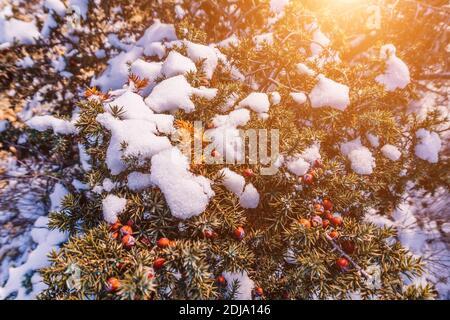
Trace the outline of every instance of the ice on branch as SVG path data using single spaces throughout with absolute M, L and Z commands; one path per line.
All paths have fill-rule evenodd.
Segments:
M 250 279 L 246 271 L 241 271 L 243 272 L 238 272 L 234 273 L 230 272 L 223 272 L 223 277 L 225 278 L 228 285 L 228 290 L 231 291 L 233 283 L 238 280 L 239 287 L 236 293 L 236 300 L 248 300 L 252 299 L 252 291 L 255 286 L 253 280 Z

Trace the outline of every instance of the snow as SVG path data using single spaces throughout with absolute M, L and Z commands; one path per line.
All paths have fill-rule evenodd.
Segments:
M 195 62 L 205 59 L 204 60 L 203 68 L 207 78 L 211 79 L 218 64 L 218 58 L 215 50 L 211 47 L 186 41 L 185 44 L 186 44 L 188 57 Z
M 293 100 L 298 104 L 303 104 L 307 101 L 307 97 L 304 93 L 300 92 L 291 92 L 290 95 Z
M 243 145 L 243 140 L 237 127 L 245 125 L 250 120 L 250 112 L 246 109 L 239 109 L 231 112 L 227 115 L 218 115 L 213 118 L 213 125 L 217 128 L 210 129 L 205 131 L 205 136 L 212 141 L 211 145 L 226 159 L 227 163 L 234 163 L 234 161 L 242 161 L 244 154 Z
M 283 12 L 285 7 L 289 2 L 291 0 L 271 0 L 270 3 L 270 10 L 275 13 L 279 14 Z
M 250 114 L 248 110 L 246 109 L 239 109 L 231 112 L 227 115 L 218 115 L 214 117 L 212 121 L 214 126 L 216 127 L 229 126 L 233 127 L 240 126 L 244 126 L 250 119 Z
M 314 76 L 315 74 L 315 72 L 306 65 L 302 63 L 298 63 L 297 65 L 296 63 L 296 69 L 299 74 L 301 74 L 309 76 Z
M 269 94 L 270 102 L 273 105 L 278 105 L 281 101 L 281 94 L 280 96 L 279 92 L 274 91 Z
M 262 113 L 270 111 L 269 110 L 270 104 L 269 99 L 266 93 L 256 92 L 252 92 L 238 104 L 238 108 L 242 108 L 247 107 L 254 111 L 258 113 Z
M 376 136 L 370 133 L 366 133 L 366 137 L 371 145 L 371 146 L 375 148 L 379 147 L 380 143 L 379 141 L 379 137 Z
M 59 119 L 53 116 L 47 115 L 44 116 L 36 116 L 27 121 L 26 120 L 26 124 L 33 129 L 37 130 L 41 132 L 46 130 L 51 129 L 57 134 L 68 135 L 77 133 L 74 123 L 70 121 Z
M 395 161 L 399 160 L 401 156 L 401 152 L 398 149 L 398 148 L 390 144 L 385 144 L 381 149 L 381 151 L 385 157 L 393 161 Z
M 110 224 L 114 224 L 118 219 L 118 215 L 124 211 L 126 207 L 127 201 L 125 198 L 123 198 L 110 194 L 106 197 L 106 198 L 102 200 L 102 203 L 103 217 L 106 222 Z
M 149 187 L 152 187 L 153 185 L 151 178 L 151 176 L 152 175 L 139 172 L 132 172 L 128 175 L 127 180 L 127 185 L 129 189 L 136 192 L 137 191 L 143 190 Z
M 229 37 L 221 41 L 217 44 L 219 47 L 228 48 L 232 46 L 238 46 L 239 44 L 239 40 L 237 36 L 233 34 Z
M 358 174 L 364 175 L 368 175 L 372 174 L 374 169 L 376 165 L 375 160 L 370 150 L 362 145 L 360 137 L 355 139 L 347 142 L 340 145 L 340 150 L 343 155 L 348 157 L 351 163 L 352 170 Z
M 16 65 L 19 67 L 24 68 L 28 68 L 33 66 L 34 65 L 34 61 L 28 56 L 27 56 L 17 61 Z
M 354 172 L 361 175 L 369 175 L 373 173 L 373 169 L 375 166 L 375 160 L 372 155 L 369 149 L 365 147 L 361 147 L 352 151 L 348 154 L 348 158 L 351 162 L 351 167 Z
M 31 44 L 35 44 L 36 39 L 40 38 L 40 34 L 34 22 L 27 22 L 15 19 L 16 18 L 6 19 L 0 14 L 0 44 L 11 43 L 17 41 L 22 44 L 30 45 Z
M 176 51 L 171 51 L 168 56 L 164 62 L 162 66 L 161 72 L 168 78 L 179 75 L 183 75 L 189 72 L 197 72 L 196 66 L 192 60 L 182 55 Z
M 188 159 L 181 152 L 178 148 L 174 147 L 163 151 L 154 156 L 151 161 L 151 182 L 160 188 L 170 209 L 173 216 L 180 219 L 187 219 L 200 214 L 205 211 L 210 199 L 214 194 L 210 186 L 211 182 L 207 179 L 201 176 L 196 176 L 189 171 L 189 166 Z
M 306 161 L 310 163 L 310 164 L 314 164 L 315 161 L 321 159 L 320 150 L 320 145 L 317 143 L 315 143 L 309 147 L 302 152 L 300 156 Z
M 375 79 L 378 83 L 383 84 L 387 91 L 393 91 L 397 89 L 402 89 L 406 87 L 410 82 L 410 75 L 409 70 L 406 64 L 400 59 L 396 55 L 396 48 L 392 44 L 388 44 L 381 47 L 380 53 L 380 57 L 385 60 L 386 67 L 384 73 L 385 74 L 378 75 Z
M 259 194 L 257 190 L 253 185 L 253 184 L 250 183 L 245 186 L 244 192 L 240 195 L 239 200 L 240 205 L 244 208 L 255 208 L 258 206 L 260 198 Z
M 49 265 L 48 254 L 52 251 L 58 249 L 59 245 L 67 240 L 69 234 L 56 230 L 48 230 L 48 217 L 42 216 L 35 221 L 31 234 L 33 240 L 38 245 L 29 253 L 25 262 L 21 265 L 17 267 L 10 267 L 8 271 L 9 276 L 7 282 L 0 289 L 0 299 L 4 299 L 14 292 L 17 292 L 16 299 L 20 300 L 29 299 L 35 299 L 38 294 L 47 287 L 46 286 L 36 271 Z M 57 183 L 53 191 L 50 195 L 51 204 L 50 211 L 56 211 L 60 209 L 60 202 L 68 192 L 61 184 Z M 26 277 L 30 272 L 34 273 L 31 279 L 32 288 L 30 292 L 22 284 Z
M 122 119 L 128 119 L 143 120 L 151 122 L 155 125 L 158 131 L 167 134 L 172 133 L 175 129 L 173 126 L 174 117 L 172 115 L 160 114 L 154 114 L 152 110 L 147 106 L 141 96 L 131 91 L 125 91 L 124 93 L 112 101 L 104 104 L 105 110 L 110 113 L 112 112 L 112 107 L 115 106 L 121 107 L 122 112 L 120 115 Z
M 205 98 L 209 100 L 213 99 L 217 93 L 217 89 L 200 87 L 198 88 L 194 88 L 189 84 L 184 76 L 180 75 L 165 80 L 156 85 L 150 95 L 145 99 L 145 103 L 153 110 L 156 112 L 176 111 L 177 109 L 181 109 L 188 113 L 194 111 L 195 107 L 190 98 L 193 95 Z
M 162 62 L 147 62 L 141 59 L 138 59 L 132 63 L 130 67 L 130 72 L 135 75 L 142 79 L 148 79 L 149 83 L 141 92 L 143 96 L 147 96 L 156 83 L 155 80 L 161 76 Z
M 126 52 L 122 52 L 113 58 L 108 61 L 108 66 L 101 76 L 97 78 L 93 78 L 91 82 L 91 86 L 99 86 L 104 93 L 109 90 L 120 89 L 127 82 L 129 73 L 129 65 L 139 58 L 143 54 L 143 49 L 139 47 L 134 47 Z
M 144 55 L 149 56 L 156 56 L 160 59 L 161 59 L 165 56 L 166 52 L 166 49 L 162 42 L 154 42 L 145 46 L 144 51 Z
M 425 160 L 431 163 L 437 163 L 439 159 L 439 152 L 442 146 L 441 140 L 439 136 L 436 132 L 431 132 L 422 128 L 416 131 L 416 137 L 419 139 L 419 143 L 415 146 L 415 155 L 421 159 Z
M 91 170 L 91 166 L 90 161 L 91 160 L 89 155 L 86 151 L 84 146 L 80 143 L 78 143 L 79 155 L 80 162 L 83 170 L 85 171 L 89 171 Z
M 128 90 L 110 102 L 105 103 L 104 106 L 105 111 L 111 113 L 113 107 L 117 107 L 121 108 L 120 116 L 124 119 L 145 119 L 153 117 L 154 115 L 153 111 L 146 105 L 143 99 L 140 95 Z
M 83 19 L 86 19 L 87 18 L 87 14 L 89 2 L 89 0 L 69 0 L 69 6 L 73 9 L 79 14 L 81 15 Z
M 121 157 L 136 156 L 140 161 L 151 158 L 155 154 L 172 146 L 168 138 L 163 136 L 157 136 L 158 132 L 156 124 L 148 121 L 135 119 L 127 120 L 118 120 L 108 113 L 98 114 L 96 119 L 102 126 L 111 131 L 111 138 L 106 155 L 106 163 L 112 174 L 117 175 L 127 168 Z M 124 141 L 126 144 L 125 148 L 121 148 Z
M 223 176 L 223 181 L 222 179 L 223 184 L 228 191 L 232 192 L 236 195 L 239 196 L 243 193 L 245 182 L 245 178 L 242 176 L 227 168 L 224 168 L 219 171 L 219 174 Z
M 64 4 L 59 0 L 45 0 L 44 3 L 44 7 L 51 11 L 55 12 L 58 15 L 62 17 L 63 16 L 66 14 L 66 8 Z
M 313 108 L 317 108 L 329 106 L 339 110 L 344 111 L 350 103 L 349 90 L 348 86 L 338 83 L 332 80 L 325 77 L 325 76 L 321 74 L 317 76 L 318 82 L 312 90 L 309 96 Z
M 236 295 L 236 300 L 252 300 L 252 291 L 255 286 L 253 280 L 250 279 L 246 271 L 242 271 L 240 272 L 223 272 L 222 275 L 226 279 L 227 283 L 228 290 L 231 290 L 233 285 L 234 281 L 238 281 L 239 285 Z
M 359 137 L 355 139 L 341 144 L 340 146 L 340 150 L 341 152 L 344 156 L 348 156 L 349 153 L 354 150 L 362 147 L 362 145 L 360 137 Z
M 263 45 L 263 44 L 272 45 L 273 43 L 273 33 L 266 33 L 258 35 L 257 35 L 253 37 L 254 42 L 256 45 L 257 49 L 261 49 Z
M 309 28 L 312 32 L 312 41 L 310 47 L 310 51 L 311 49 L 312 56 L 317 56 L 321 54 L 324 49 L 325 48 L 329 46 L 331 42 L 329 38 L 322 32 L 316 23 L 312 23 L 309 27 Z
M 174 26 L 170 24 L 161 23 L 159 20 L 155 20 L 155 22 L 145 31 L 143 36 L 138 40 L 136 44 L 143 47 L 150 44 L 154 42 L 161 42 L 162 40 L 171 41 L 177 40 L 176 32 Z
M 302 176 L 307 173 L 310 167 L 310 164 L 304 160 L 301 156 L 297 155 L 298 156 L 295 156 L 291 159 L 287 161 L 286 166 L 287 164 L 287 169 L 292 173 L 298 176 Z

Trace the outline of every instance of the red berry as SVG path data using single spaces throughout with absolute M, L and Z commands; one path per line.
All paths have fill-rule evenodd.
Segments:
M 336 260 L 336 264 L 339 268 L 344 269 L 345 269 L 349 266 L 349 262 L 346 258 L 342 257 Z
M 114 232 L 112 235 L 113 239 L 118 239 L 119 237 L 119 232 Z
M 260 296 L 264 295 L 262 294 L 264 293 L 262 288 L 261 287 L 257 287 L 255 290 L 255 293 Z
M 327 228 L 329 226 L 330 222 L 329 220 L 325 219 L 323 219 L 322 224 L 323 228 Z
M 324 199 L 322 205 L 323 203 L 323 207 L 327 210 L 330 210 L 331 211 L 333 207 L 333 203 L 329 200 L 328 199 Z
M 300 220 L 299 218 L 299 223 L 305 227 L 303 228 L 309 229 L 311 226 L 311 222 L 309 220 L 302 218 Z
M 217 283 L 221 284 L 219 285 L 224 285 L 226 283 L 226 279 L 222 276 L 218 276 L 216 279 Z
M 336 226 L 340 226 L 343 222 L 342 218 L 337 216 L 335 216 L 331 219 L 331 223 Z
M 123 271 L 126 267 L 126 263 L 122 262 L 118 262 L 116 265 L 119 270 Z
M 157 246 L 161 248 L 165 248 L 165 247 L 169 246 L 170 242 L 171 241 L 167 238 L 163 237 L 163 238 L 158 239 L 157 244 Z
M 324 216 L 325 218 L 331 221 L 332 218 L 333 220 L 333 216 L 330 211 L 326 210 Z
M 243 175 L 246 177 L 252 177 L 254 174 L 252 169 L 248 168 L 243 170 Z
M 329 234 L 328 234 L 330 238 L 334 239 L 338 237 L 339 235 L 339 234 L 336 230 L 332 230 L 332 232 L 331 230 Z
M 324 208 L 321 204 L 317 203 L 315 204 L 314 205 L 314 209 L 317 215 L 318 214 L 322 214 L 324 212 Z
M 126 225 L 120 228 L 120 230 L 121 234 L 124 235 L 128 235 L 133 233 L 133 232 L 132 228 L 128 225 Z
M 134 224 L 135 223 L 131 220 L 128 220 L 127 223 L 128 226 L 132 227 Z
M 122 243 L 125 248 L 130 248 L 136 244 L 136 241 L 134 237 L 130 234 L 127 234 L 122 237 Z
M 120 287 L 120 282 L 117 278 L 113 277 L 112 277 L 107 280 L 106 289 L 109 292 L 113 292 L 117 291 Z
M 314 179 L 312 174 L 305 174 L 303 177 L 303 181 L 304 183 L 309 185 L 312 184 Z
M 158 258 L 154 261 L 153 265 L 154 269 L 161 269 L 164 265 L 166 261 L 164 258 Z
M 116 223 L 110 225 L 110 230 L 112 231 L 116 231 L 120 229 L 122 225 L 119 221 L 114 222 Z
M 212 239 L 217 237 L 217 233 L 212 230 L 208 229 L 206 229 L 203 233 L 204 237 L 208 239 Z
M 341 245 L 344 252 L 348 254 L 352 254 L 354 253 L 356 248 L 354 242 L 350 240 L 345 240 L 341 242 Z
M 237 227 L 239 228 L 235 229 L 234 234 L 235 237 L 240 240 L 244 238 L 245 236 L 245 232 L 243 228 L 241 227 Z

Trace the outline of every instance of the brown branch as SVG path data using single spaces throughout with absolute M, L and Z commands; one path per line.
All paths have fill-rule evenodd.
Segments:
M 370 280 L 371 278 L 371 276 L 365 271 L 348 255 L 342 250 L 328 234 L 325 234 L 326 239 L 329 240 L 333 247 L 335 249 L 343 256 L 352 263 L 355 268 L 367 279 Z

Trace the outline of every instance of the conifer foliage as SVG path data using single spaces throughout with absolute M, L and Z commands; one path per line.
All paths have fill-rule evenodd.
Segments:
M 406 250 L 397 239 L 395 229 L 374 224 L 367 216 L 375 211 L 387 217 L 399 203 L 408 185 L 412 183 L 431 192 L 448 183 L 448 160 L 443 152 L 443 133 L 447 131 L 445 115 L 436 108 L 422 118 L 409 111 L 410 103 L 420 95 L 419 78 L 440 69 L 439 61 L 429 62 L 430 70 L 409 58 L 410 51 L 391 20 L 389 30 L 365 25 L 368 18 L 351 25 L 345 18 L 368 12 L 357 8 L 332 16 L 328 1 L 179 1 L 177 5 L 161 7 L 158 16 L 140 18 L 140 29 L 127 31 L 130 42 L 98 72 L 78 103 L 71 120 L 52 116 L 32 118 L 26 123 L 40 134 L 63 140 L 74 149 L 81 148 L 85 165 L 75 173 L 85 186 L 71 189 L 62 202 L 62 210 L 50 213 L 50 227 L 70 234 L 68 241 L 50 255 L 51 265 L 40 271 L 47 286 L 40 299 L 426 299 L 436 297 L 432 284 L 410 284 L 423 273 L 424 262 Z M 252 161 L 250 149 L 240 148 L 252 139 L 241 138 L 239 131 L 260 133 L 264 129 L 268 133 L 267 161 Z M 410 15 L 412 5 L 406 2 L 396 9 Z M 203 154 L 197 158 L 195 147 L 201 146 Z M 417 47 L 424 51 L 430 49 L 417 41 Z M 70 163 L 71 154 L 59 155 Z M 365 33 L 361 41 L 355 36 L 357 32 Z

